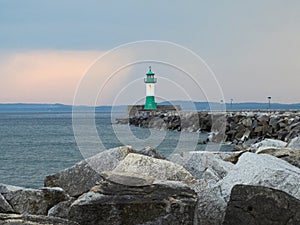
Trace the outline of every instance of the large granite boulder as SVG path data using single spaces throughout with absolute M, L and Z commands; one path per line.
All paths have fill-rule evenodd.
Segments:
M 298 150 L 294 150 L 287 148 L 279 149 L 275 149 L 271 148 L 269 149 L 265 149 L 260 151 L 258 154 L 268 154 L 276 157 L 286 161 L 295 166 L 299 168 L 300 168 L 300 151 Z
M 29 189 L 25 188 L 21 189 L 20 188 L 12 189 L 7 188 L 7 190 L 1 193 L 10 207 L 7 208 L 6 212 L 10 212 L 32 214 L 47 215 L 49 209 L 60 202 L 69 199 L 69 196 L 65 193 L 63 189 L 59 188 L 51 188 L 33 189 Z
M 287 142 L 286 142 L 279 140 L 270 139 L 266 139 L 264 140 L 259 142 L 252 145 L 251 145 L 250 149 L 258 153 L 259 151 L 270 148 L 283 148 L 287 146 Z
M 151 177 L 157 180 L 170 180 L 187 182 L 193 182 L 194 180 L 193 176 L 184 168 L 182 166 L 166 160 L 158 159 L 138 154 L 130 153 L 124 160 L 120 162 L 118 166 L 113 170 L 116 172 L 122 172 L 133 173 L 138 175 Z
M 272 156 L 265 154 L 244 153 L 239 159 L 238 163 L 237 163 L 224 179 L 221 180 L 217 185 L 221 187 L 222 196 L 226 199 L 229 200 L 230 193 L 233 186 L 237 184 L 244 184 L 264 186 L 281 190 L 286 192 L 299 199 L 300 199 L 300 169 L 282 160 Z
M 272 156 L 264 154 L 246 153 L 241 155 L 236 165 L 230 170 L 226 176 L 212 187 L 210 187 L 202 192 L 198 193 L 199 197 L 197 210 L 198 220 L 198 224 L 213 225 L 218 225 L 222 224 L 226 208 L 226 203 L 229 201 L 231 190 L 236 184 L 244 184 L 262 186 L 278 189 L 283 191 L 299 199 L 300 199 L 300 169 L 282 160 Z
M 296 137 L 294 138 L 289 142 L 287 147 L 292 149 L 299 150 L 300 150 L 300 137 Z
M 168 159 L 173 162 L 183 166 L 186 169 L 197 179 L 203 178 L 211 182 L 216 182 L 220 180 L 227 175 L 228 171 L 235 165 L 229 162 L 225 162 L 222 158 L 218 153 L 209 152 L 205 151 L 194 151 L 192 152 L 184 152 L 181 154 L 172 154 Z
M 259 186 L 237 185 L 233 187 L 231 193 L 230 200 L 228 204 L 224 221 L 222 225 L 239 225 L 243 224 L 252 225 L 293 225 L 300 224 L 300 200 L 293 197 L 285 192 L 274 189 Z
M 103 175 L 106 180 L 102 181 L 89 192 L 82 195 L 72 204 L 69 213 L 69 217 L 83 225 L 87 224 L 92 225 L 139 225 L 165 225 L 169 224 L 176 225 L 194 225 L 194 215 L 197 199 L 196 193 L 186 185 L 177 181 L 154 181 L 153 178 L 127 173 L 108 172 Z
M 52 217 L 48 217 L 39 215 L 40 216 L 34 215 L 30 215 L 10 214 L 6 214 L 0 213 L 0 225 L 79 225 L 78 223 L 74 222 L 64 219 Z
M 92 157 L 82 161 L 76 164 L 70 168 L 68 168 L 56 174 L 50 175 L 45 178 L 45 187 L 60 187 L 64 189 L 70 196 L 78 196 L 86 192 L 98 182 L 102 180 L 102 179 L 99 173 L 106 170 L 113 170 L 119 163 L 122 160 L 130 153 L 135 151 L 129 146 L 124 146 L 122 147 L 114 148 L 100 153 Z

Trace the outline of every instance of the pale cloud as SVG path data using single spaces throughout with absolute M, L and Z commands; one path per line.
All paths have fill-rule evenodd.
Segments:
M 95 60 L 105 52 L 98 51 L 66 51 L 45 50 L 41 51 L 32 51 L 12 53 L 0 53 L 0 75 L 1 79 L 0 88 L 0 102 L 12 103 L 16 102 L 37 103 L 57 103 L 72 104 L 75 93 L 80 81 L 84 77 Z M 109 75 L 107 71 L 115 61 L 105 61 L 106 64 L 101 64 L 101 68 L 98 68 L 97 75 L 97 82 L 101 83 L 105 81 Z M 101 102 L 106 103 L 105 98 L 110 99 L 112 92 L 107 91 L 102 97 L 104 98 Z M 118 87 L 122 80 L 123 79 L 115 80 L 114 86 Z M 89 103 L 87 98 L 81 98 L 81 104 Z M 90 93 L 86 93 L 86 97 Z M 114 60 L 118 60 L 116 57 Z

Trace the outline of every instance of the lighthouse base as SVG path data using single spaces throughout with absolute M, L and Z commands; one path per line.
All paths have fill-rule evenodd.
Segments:
M 146 96 L 146 101 L 144 107 L 145 110 L 153 110 L 157 109 L 157 102 L 156 104 L 154 96 Z

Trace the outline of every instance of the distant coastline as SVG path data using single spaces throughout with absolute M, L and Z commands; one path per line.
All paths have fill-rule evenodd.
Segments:
M 172 101 L 170 102 L 162 102 L 158 104 L 163 105 L 167 105 L 172 104 L 181 106 L 182 110 L 188 111 L 192 110 L 203 111 L 209 111 L 211 108 L 216 109 L 220 108 L 220 109 L 229 111 L 234 110 L 268 110 L 269 108 L 268 103 L 255 102 L 229 103 L 222 104 L 217 102 L 200 102 L 178 101 Z M 0 113 L 19 112 L 37 113 L 48 112 L 60 112 L 71 113 L 73 105 L 66 105 L 57 103 L 55 104 L 41 104 L 19 103 L 0 103 Z M 300 110 L 300 103 L 289 104 L 277 103 L 272 103 L 270 109 L 271 110 Z M 115 111 L 122 112 L 126 112 L 127 106 L 123 105 L 117 106 L 96 106 L 95 108 L 96 112 L 108 112 Z M 77 105 L 78 109 L 86 110 L 91 109 L 91 106 L 78 106 Z

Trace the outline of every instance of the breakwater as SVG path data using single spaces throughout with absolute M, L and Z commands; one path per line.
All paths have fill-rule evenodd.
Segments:
M 141 112 L 133 116 L 129 117 L 128 122 L 131 125 L 147 128 L 150 128 L 194 132 L 208 132 L 212 133 L 209 137 L 210 141 L 221 142 L 230 142 L 234 144 L 241 144 L 251 139 L 251 140 L 255 139 L 257 141 L 267 138 L 271 138 L 281 140 L 287 142 L 300 134 L 300 112 L 296 111 L 290 111 L 286 112 L 280 111 L 264 111 L 222 112 L 197 112 L 171 111 L 169 112 L 157 112 L 149 114 L 150 113 Z

